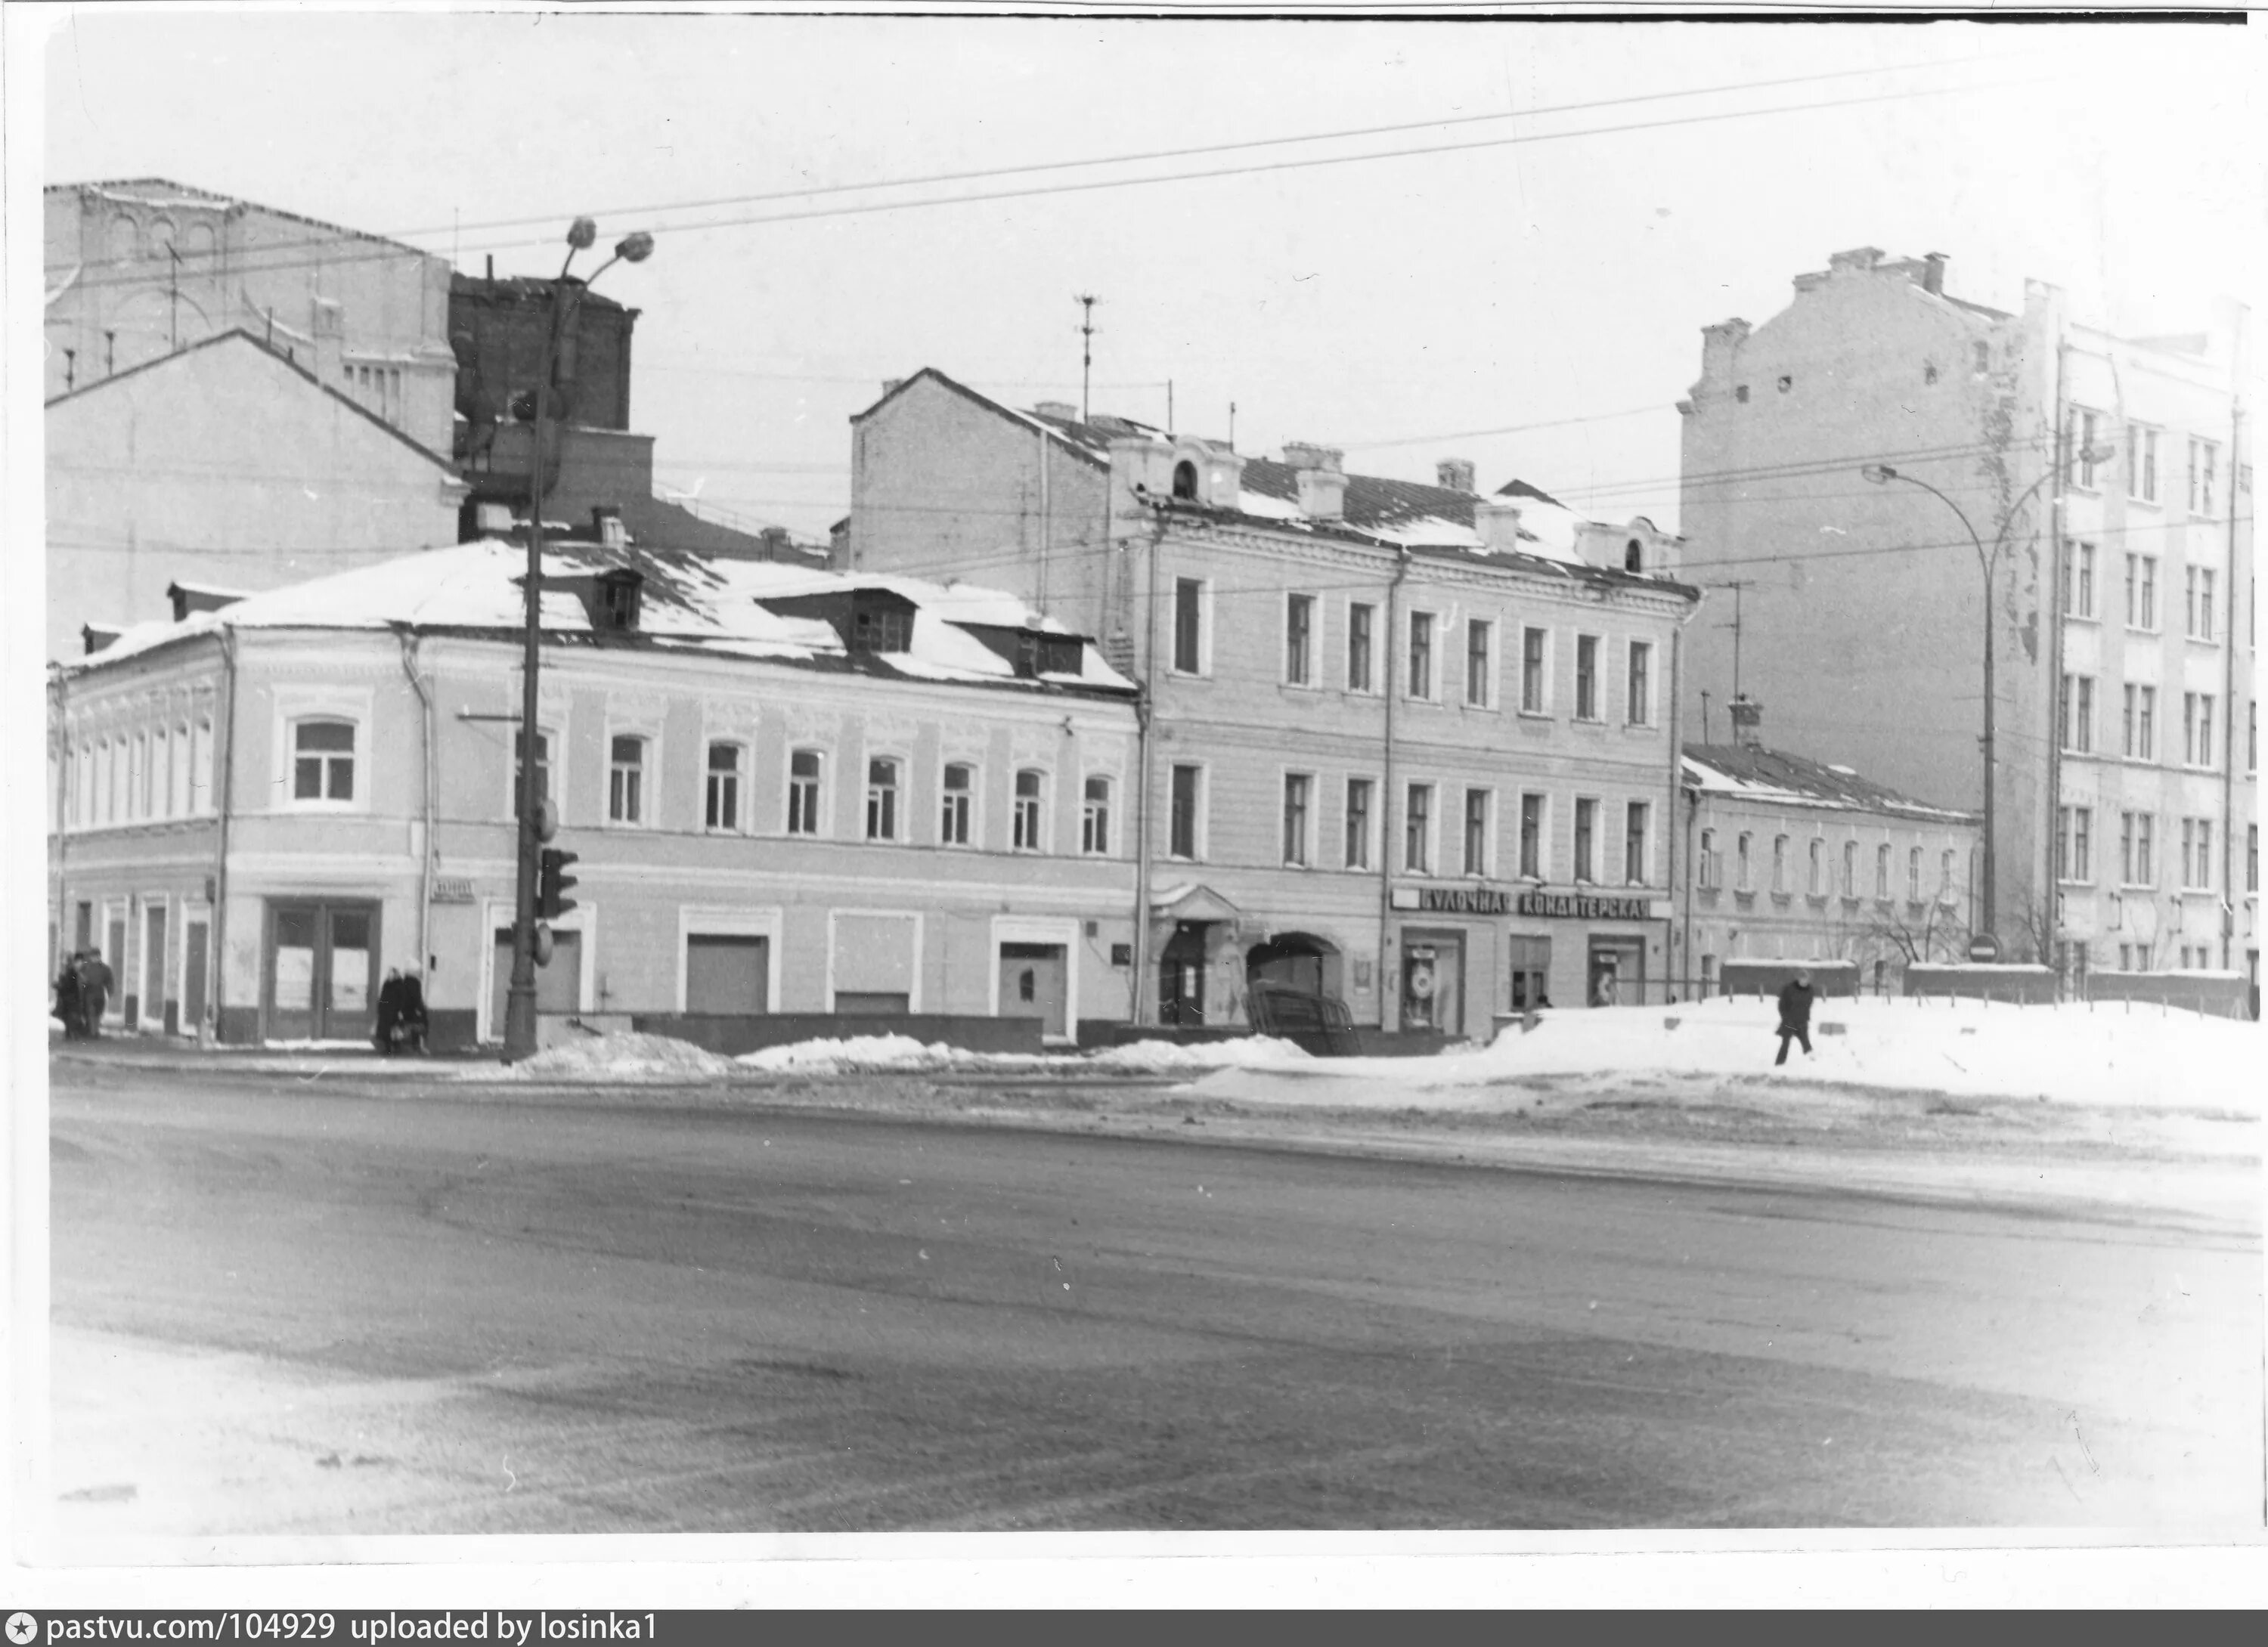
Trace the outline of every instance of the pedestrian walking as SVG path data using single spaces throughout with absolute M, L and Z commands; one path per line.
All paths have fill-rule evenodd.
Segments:
M 1779 1047 L 1774 1067 L 1786 1064 L 1791 1039 L 1800 1042 L 1807 1057 L 1814 1052 L 1808 1033 L 1812 1004 L 1815 997 L 1808 970 L 1799 969 L 1793 980 L 1783 988 L 1778 997 Z
M 84 1033 L 80 986 L 76 968 L 78 957 L 73 954 L 66 959 L 54 983 L 55 1003 L 53 1015 L 62 1022 L 66 1040 L 80 1039 Z
M 99 951 L 90 949 L 84 952 L 77 973 L 84 1034 L 88 1039 L 99 1039 L 109 995 L 114 985 L 114 975 Z
M 394 1053 L 394 1031 L 399 1019 L 401 976 L 399 968 L 390 968 L 377 995 L 373 1045 L 381 1055 L 389 1056 Z

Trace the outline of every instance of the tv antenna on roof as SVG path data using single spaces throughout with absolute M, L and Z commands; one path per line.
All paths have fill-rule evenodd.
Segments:
M 1092 356 L 1092 340 L 1095 328 L 1093 319 L 1094 307 L 1100 300 L 1096 295 L 1080 294 L 1074 298 L 1083 307 L 1084 318 L 1079 329 L 1083 337 L 1081 423 L 1089 422 L 1090 408 L 1090 386 Z

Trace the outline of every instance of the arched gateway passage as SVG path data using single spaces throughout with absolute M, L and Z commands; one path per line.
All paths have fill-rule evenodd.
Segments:
M 1337 949 L 1327 941 L 1304 933 L 1275 934 L 1247 952 L 1247 986 L 1267 984 L 1292 989 L 1305 994 L 1336 996 L 1342 994 L 1342 958 Z

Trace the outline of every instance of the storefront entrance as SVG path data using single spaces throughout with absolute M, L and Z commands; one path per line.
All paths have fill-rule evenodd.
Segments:
M 1592 937 L 1588 943 L 1587 1000 L 1592 1006 L 1644 1004 L 1645 998 L 1645 940 L 1638 937 Z
M 1461 932 L 1405 930 L 1403 935 L 1403 960 L 1401 987 L 1401 1027 L 1406 1031 L 1431 1031 L 1454 1036 L 1463 1033 L 1464 937 Z
M 1550 972 L 1551 939 L 1546 936 L 1513 934 L 1508 941 L 1509 1009 L 1516 1012 L 1549 1007 L 1548 981 Z
M 1206 936 L 1210 922 L 1180 922 L 1160 954 L 1159 989 L 1159 1022 L 1170 1026 L 1202 1026 L 1205 1021 L 1206 961 Z
M 263 1005 L 266 1039 L 276 1040 L 363 1040 L 371 1034 L 377 980 L 379 908 L 375 903 L 277 903 L 269 905 Z
M 1003 941 L 998 949 L 998 1016 L 1005 1018 L 1037 1018 L 1044 1037 L 1061 1037 L 1067 1033 L 1068 964 L 1064 945 Z

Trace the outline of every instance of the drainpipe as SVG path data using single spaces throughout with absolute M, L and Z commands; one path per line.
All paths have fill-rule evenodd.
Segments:
M 2222 793 L 2222 895 L 2221 969 L 2232 968 L 2235 916 L 2239 894 L 2234 882 L 2234 833 L 2237 820 L 2234 805 L 2235 724 L 2235 665 L 2238 558 L 2236 489 L 2242 471 L 2241 452 L 2244 413 L 2240 397 L 2232 407 L 2228 477 L 2228 573 L 2224 599 L 2227 614 L 2224 653 L 2224 753 Z
M 217 812 L 213 925 L 214 963 L 210 970 L 213 1040 L 218 1042 L 227 977 L 227 930 L 230 824 L 235 739 L 234 727 L 238 692 L 238 662 L 235 631 L 225 622 L 218 630 L 224 665 L 224 702 L 216 715 L 216 734 L 221 741 L 214 798 Z
M 67 943 L 67 858 L 69 798 L 75 789 L 76 776 L 66 724 L 67 679 L 60 665 L 48 665 L 49 734 L 51 746 L 59 740 L 63 746 L 56 763 L 57 780 L 54 817 L 54 883 L 57 948 Z M 60 957 L 50 953 L 46 965 L 58 967 Z
M 1154 754 L 1153 718 L 1159 596 L 1159 561 L 1164 527 L 1163 515 L 1154 515 L 1149 544 L 1144 647 L 1137 703 L 1138 732 L 1138 802 L 1137 811 L 1137 879 L 1133 930 L 1133 962 L 1132 1021 L 1138 1026 L 1155 1021 L 1150 1004 L 1152 960 L 1150 955 Z
M 402 621 L 391 623 L 399 643 L 403 671 L 421 705 L 421 734 L 423 765 L 422 783 L 423 820 L 420 886 L 418 969 L 421 974 L 431 966 L 431 915 L 433 874 L 437 851 L 436 833 L 438 820 L 434 707 L 431 693 L 417 669 L 418 636 Z
M 1398 595 L 1410 570 L 1410 552 L 1406 545 L 1397 548 L 1395 569 L 1387 590 L 1382 652 L 1384 710 L 1381 790 L 1378 810 L 1380 827 L 1380 874 L 1377 978 L 1381 1033 L 1392 1033 L 1398 1028 L 1398 992 L 1389 996 L 1388 956 L 1391 915 L 1391 809 L 1395 790 L 1395 708 L 1397 670 L 1394 641 L 1397 629 Z M 1395 1004 L 1389 1015 L 1388 1000 Z
M 1043 429 L 1037 433 L 1039 533 L 1038 555 L 1038 599 L 1035 604 L 1043 614 L 1049 611 L 1049 582 L 1050 543 L 1050 507 L 1048 436 Z
M 2056 952 L 2062 898 L 2055 869 L 2060 837 L 2061 724 L 2066 624 L 2063 600 L 2065 566 L 2064 522 L 2066 511 L 2066 473 L 2065 387 L 2068 341 L 2062 334 L 2059 307 L 2050 455 L 2056 474 L 2050 486 L 2051 577 L 2046 599 L 2051 617 L 2047 688 L 2047 793 L 2042 814 L 2046 848 L 2043 857 L 2044 922 L 2048 952 L 2036 959 L 2051 968 L 2058 999 L 2063 992 Z
M 1671 631 L 1669 690 L 1668 784 L 1668 798 L 1664 824 L 1675 818 L 1682 776 L 1682 642 L 1683 627 L 1697 609 L 1697 602 L 1689 607 L 1678 627 Z M 1665 924 L 1681 934 L 1667 948 L 1684 981 L 1688 997 L 1692 994 L 1691 964 L 1692 812 L 1689 811 L 1684 834 L 1684 920 L 1681 930 L 1674 919 Z M 1666 826 L 1664 833 L 1665 848 L 1675 838 Z M 1666 887 L 1675 887 L 1675 880 L 1666 878 Z M 1693 803 L 1697 811 L 1697 793 Z

